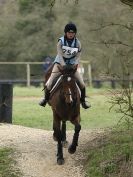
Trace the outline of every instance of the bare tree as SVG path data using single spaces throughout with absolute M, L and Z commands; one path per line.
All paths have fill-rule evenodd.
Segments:
M 133 0 L 120 0 L 121 2 L 132 7 L 133 9 Z
M 127 121 L 128 127 L 132 124 L 133 124 L 133 47 L 132 40 L 129 36 L 125 42 L 123 36 L 119 36 L 119 39 L 114 37 L 114 35 L 111 40 L 109 37 L 105 36 L 105 39 L 101 39 L 98 41 L 88 41 L 91 43 L 99 45 L 103 45 L 108 48 L 113 48 L 114 51 L 115 49 L 115 56 L 116 56 L 115 60 L 106 56 L 104 56 L 106 62 L 105 78 L 109 78 L 112 80 L 118 80 L 121 87 L 119 89 L 111 91 L 111 96 L 110 101 L 111 105 L 110 109 L 115 108 L 116 112 L 121 113 L 122 115 L 119 121 L 120 122 L 123 120 Z M 96 28 L 89 29 L 89 32 L 94 32 L 96 33 L 103 30 L 110 30 L 111 28 L 118 27 L 117 29 L 124 31 L 125 30 L 128 34 L 132 36 L 133 32 L 133 25 L 132 21 L 127 22 L 127 23 L 106 22 L 106 23 L 103 22 Z M 133 0 L 121 0 L 121 2 L 125 4 L 130 6 L 132 9 L 133 5 Z M 129 13 L 131 12 L 132 13 L 129 8 Z
M 122 120 L 126 121 L 126 122 L 128 126 L 128 128 L 132 126 L 133 124 L 133 87 L 129 87 L 131 88 L 126 88 L 118 90 L 112 91 L 110 91 L 112 96 L 111 97 L 109 102 L 113 105 L 110 108 L 110 110 L 115 107 L 117 109 L 115 109 L 117 113 L 121 113 L 122 115 L 118 123 L 122 121 Z

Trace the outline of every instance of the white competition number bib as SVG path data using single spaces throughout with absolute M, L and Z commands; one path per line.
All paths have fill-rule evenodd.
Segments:
M 74 48 L 66 46 L 62 46 L 63 54 L 64 57 L 66 58 L 70 58 L 74 56 L 78 53 L 78 48 Z

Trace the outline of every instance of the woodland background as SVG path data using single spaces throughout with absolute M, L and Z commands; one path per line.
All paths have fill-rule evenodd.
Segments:
M 47 0 L 0 0 L 0 61 L 27 61 L 25 62 L 43 61 L 46 56 L 49 56 L 53 58 L 56 56 L 56 45 L 58 38 L 64 34 L 64 26 L 71 21 L 77 25 L 78 31 L 77 36 L 80 40 L 82 44 L 82 56 L 81 60 L 88 60 L 92 65 L 93 77 L 108 77 L 109 74 L 112 77 L 124 77 L 132 79 L 133 75 L 133 14 L 132 7 L 122 3 L 120 0 L 101 0 L 103 1 L 95 0 L 85 0 L 79 1 L 71 0 L 55 0 L 57 1 Z M 1 78 L 19 77 L 23 76 L 25 73 L 24 67 L 18 66 L 2 66 L 0 68 Z M 40 67 L 33 67 L 33 72 L 40 72 Z

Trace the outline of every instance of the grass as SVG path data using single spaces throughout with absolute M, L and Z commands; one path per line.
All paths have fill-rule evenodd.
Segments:
M 53 129 L 52 128 L 52 112 L 50 106 L 47 105 L 45 108 L 39 107 L 38 103 L 41 97 L 43 96 L 42 87 L 37 88 L 33 87 L 28 88 L 24 87 L 14 87 L 14 91 L 13 110 L 13 123 L 30 127 L 34 127 L 49 130 Z M 81 121 L 82 129 L 99 128 L 110 127 L 116 125 L 117 122 L 119 118 L 118 114 L 117 116 L 113 110 L 109 114 L 109 109 L 110 105 L 108 102 L 108 98 L 104 95 L 108 92 L 107 91 L 106 89 L 89 89 L 88 87 L 87 91 L 87 95 L 89 95 L 89 98 L 88 98 L 91 103 L 92 107 L 88 110 L 83 110 L 85 109 L 81 108 Z M 72 126 L 69 122 L 68 125 L 68 129 L 73 129 L 73 124 Z
M 86 177 L 129 177 L 133 176 L 132 166 L 133 160 L 133 131 L 129 130 L 124 130 L 126 131 L 114 131 L 110 133 L 109 134 L 96 139 L 92 146 L 89 144 L 93 144 L 92 143 L 88 144 L 86 152 L 87 159 L 85 163 Z
M 21 96 L 25 97 L 29 96 L 28 97 L 32 96 L 36 97 L 34 96 L 38 97 L 42 95 L 43 95 L 42 88 L 43 90 L 43 86 L 39 87 L 36 87 L 32 86 L 28 88 L 29 87 L 22 87 L 24 86 L 20 87 L 21 86 L 15 86 L 14 89 L 14 96 Z M 107 92 L 107 88 L 98 89 L 92 88 L 87 88 L 88 95 L 89 94 L 105 94 L 103 93 Z
M 19 177 L 21 175 L 19 171 L 15 166 L 15 163 L 17 163 L 13 160 L 12 155 L 14 151 L 12 150 L 14 149 L 8 148 L 0 148 L 0 177 Z

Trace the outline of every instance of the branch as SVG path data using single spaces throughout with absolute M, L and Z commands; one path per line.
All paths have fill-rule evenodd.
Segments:
M 121 2 L 132 7 L 133 7 L 133 0 L 120 0 Z
M 50 0 L 50 7 L 53 8 L 56 2 L 56 0 Z M 79 0 L 74 0 L 74 3 L 77 4 L 78 4 Z M 68 1 L 70 0 L 66 0 L 66 3 L 70 2 Z
M 122 45 L 133 49 L 133 46 L 122 42 L 122 41 L 109 40 L 109 41 L 102 40 L 100 41 L 88 41 L 88 42 L 96 44 L 103 44 L 107 47 L 109 47 L 109 45 Z
M 130 24 L 130 26 L 128 25 L 121 24 L 110 22 L 112 23 L 110 23 L 106 25 L 102 25 L 98 28 L 94 29 L 90 29 L 89 31 L 98 31 L 103 29 L 107 27 L 114 26 L 119 26 L 125 28 L 129 30 L 133 30 L 133 24 Z
M 56 0 L 50 0 L 50 4 L 49 5 L 52 11 L 53 6 L 54 7 Z

